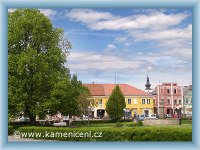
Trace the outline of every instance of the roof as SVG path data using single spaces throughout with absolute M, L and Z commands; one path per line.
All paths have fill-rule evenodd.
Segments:
M 90 90 L 92 96 L 105 96 L 103 84 L 83 84 L 83 85 L 88 87 Z
M 192 90 L 192 85 L 190 85 L 183 88 L 183 95 L 184 95 L 189 91 L 187 90 Z
M 118 84 L 122 92 L 125 96 L 132 95 L 142 95 L 140 96 L 144 95 L 142 96 L 146 95 L 144 96 L 153 95 L 151 94 L 150 94 L 141 90 L 126 84 Z M 105 94 L 106 95 L 111 95 L 111 94 L 113 90 L 116 86 L 116 84 L 104 84 Z
M 152 90 L 151 94 L 156 95 L 157 93 L 157 89 L 153 91 Z

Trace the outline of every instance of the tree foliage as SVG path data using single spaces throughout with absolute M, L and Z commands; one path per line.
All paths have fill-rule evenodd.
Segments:
M 125 98 L 118 84 L 117 84 L 109 98 L 106 104 L 106 111 L 111 119 L 115 121 L 119 121 L 123 115 L 124 114 L 123 109 L 126 107 Z
M 79 116 L 87 114 L 88 112 L 89 107 L 91 102 L 90 101 L 91 94 L 89 89 L 88 88 L 88 87 L 82 85 L 82 82 L 77 80 L 77 76 L 78 75 L 74 74 L 71 80 L 71 83 L 74 87 L 73 97 L 75 106 L 73 107 L 75 108 L 77 108 L 73 110 L 73 114 L 76 116 Z
M 64 35 L 64 29 L 53 27 L 53 26 L 49 18 L 36 9 L 18 9 L 15 11 L 8 14 L 8 86 L 9 90 L 8 93 L 8 103 L 9 113 L 13 116 L 18 116 L 21 112 L 29 116 L 31 125 L 35 125 L 36 121 L 36 115 L 43 113 L 49 113 L 53 115 L 57 113 L 57 111 L 71 113 L 72 106 L 74 105 L 71 99 L 74 88 L 72 84 L 70 84 L 70 70 L 63 65 L 66 63 L 66 54 L 71 45 L 67 38 Z

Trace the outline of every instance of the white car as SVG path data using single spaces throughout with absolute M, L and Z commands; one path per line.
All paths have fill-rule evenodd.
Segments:
M 172 115 L 170 114 L 166 114 L 166 117 L 172 117 Z
M 151 114 L 150 113 L 149 118 L 156 118 L 156 114 Z
M 88 120 L 88 117 L 86 116 L 87 117 L 83 117 L 83 120 Z

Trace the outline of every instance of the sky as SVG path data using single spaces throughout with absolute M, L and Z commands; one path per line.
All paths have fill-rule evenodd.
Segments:
M 192 9 L 40 9 L 41 13 L 50 18 L 53 26 L 64 29 L 64 33 L 72 45 L 72 49 L 69 49 L 70 54 L 67 58 L 67 62 L 65 66 L 70 69 L 71 74 L 77 74 L 78 80 L 80 80 L 84 83 L 89 83 L 104 84 L 108 83 L 115 84 L 128 84 L 138 89 L 145 90 L 145 86 L 148 74 L 152 90 L 153 89 L 164 82 L 169 82 L 178 83 L 179 86 L 187 86 L 192 84 Z M 13 12 L 16 9 L 8 9 L 9 12 Z

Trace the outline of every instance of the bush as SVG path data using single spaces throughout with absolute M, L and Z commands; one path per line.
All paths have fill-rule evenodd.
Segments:
M 8 135 L 13 133 L 13 126 L 8 126 Z
M 121 123 L 116 123 L 116 127 L 122 127 L 124 125 Z
M 115 123 L 115 121 L 111 120 L 89 120 L 89 124 L 93 124 L 104 123 Z M 79 121 L 72 121 L 72 125 L 76 123 L 75 122 L 77 123 L 75 124 L 79 124 L 86 125 L 88 122 L 88 120 L 82 120 L 84 121 L 81 120 Z M 132 122 L 132 119 L 125 119 L 125 122 Z M 122 120 L 121 118 L 120 122 L 124 122 L 123 118 Z
M 53 121 L 36 121 L 36 125 L 39 126 L 52 126 L 53 125 Z M 29 125 L 30 123 L 30 121 L 16 121 L 12 122 L 8 122 L 8 125 Z
M 136 123 L 130 122 L 132 123 L 126 123 L 126 126 L 130 127 L 134 127 L 139 125 Z
M 38 139 L 47 139 L 63 141 L 192 141 L 192 129 L 184 130 L 186 129 L 181 129 L 175 128 L 177 129 L 167 128 L 158 128 L 154 129 L 142 128 L 111 128 L 75 128 L 53 127 L 20 127 L 19 129 L 20 133 L 31 133 L 29 132 L 35 133 L 41 133 L 41 136 L 38 136 L 35 134 L 33 138 Z M 74 136 L 72 135 L 79 132 L 78 136 Z M 79 137 L 81 135 L 83 135 L 83 137 Z M 92 136 L 95 135 L 97 136 Z
M 143 126 L 143 123 L 140 119 L 137 124 L 139 126 Z
M 181 117 L 181 120 L 192 120 L 192 117 Z

